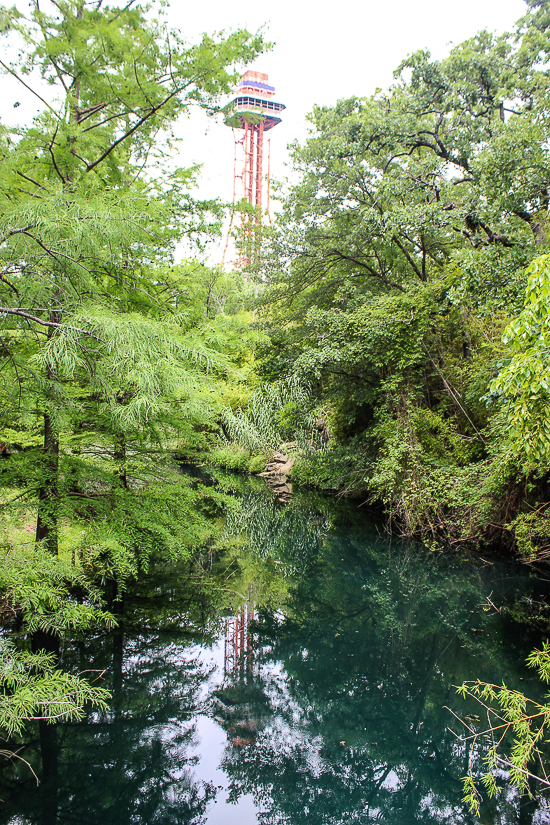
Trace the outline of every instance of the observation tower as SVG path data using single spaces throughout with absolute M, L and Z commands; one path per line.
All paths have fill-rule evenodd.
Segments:
M 225 123 L 233 129 L 235 140 L 233 198 L 233 210 L 223 257 L 225 263 L 234 217 L 238 202 L 244 200 L 250 207 L 240 210 L 240 247 L 237 257 L 237 265 L 244 266 L 250 264 L 255 254 L 259 240 L 259 229 L 261 225 L 263 209 L 269 214 L 270 134 L 267 139 L 267 180 L 264 182 L 264 135 L 281 122 L 280 113 L 287 107 L 274 101 L 275 88 L 268 84 L 268 75 L 257 71 L 247 71 L 242 77 L 236 89 L 236 97 L 231 101 Z

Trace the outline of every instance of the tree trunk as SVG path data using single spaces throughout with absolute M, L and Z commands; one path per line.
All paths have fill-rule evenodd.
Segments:
M 35 537 L 37 542 L 44 540 L 47 548 L 53 555 L 58 555 L 58 503 L 59 437 L 53 426 L 51 413 L 47 411 L 44 414 L 44 442 L 43 451 L 44 455 L 43 472 L 38 498 L 39 498 L 36 531 Z M 57 308 L 50 311 L 49 320 L 55 324 L 61 324 L 62 310 Z M 49 381 L 53 382 L 55 378 L 52 367 L 48 364 L 47 375 Z M 55 327 L 49 326 L 47 336 L 49 340 L 54 334 Z M 56 293 L 55 299 L 60 298 Z
M 40 791 L 41 803 L 41 812 L 39 820 L 40 825 L 56 825 L 58 820 L 58 756 L 59 750 L 56 723 L 49 723 L 44 720 L 39 720 L 39 728 L 40 748 L 42 763 L 42 770 Z
M 42 765 L 41 783 L 40 787 L 41 809 L 39 820 L 40 825 L 56 825 L 58 816 L 58 739 L 57 735 L 58 727 L 56 722 L 49 722 L 42 718 L 39 722 L 39 736 Z M 60 648 L 60 641 L 58 636 L 43 630 L 38 630 L 32 635 L 31 648 L 33 653 L 44 652 L 53 653 L 57 665 Z
M 127 480 L 126 459 L 126 439 L 124 434 L 120 434 L 115 441 L 114 454 L 116 465 L 116 473 L 118 476 L 123 487 L 127 490 L 128 484 Z
M 44 475 L 39 491 L 39 499 L 36 532 L 36 542 L 44 541 L 47 548 L 53 555 L 58 555 L 58 480 L 59 458 L 59 440 L 53 428 L 50 414 L 44 413 Z

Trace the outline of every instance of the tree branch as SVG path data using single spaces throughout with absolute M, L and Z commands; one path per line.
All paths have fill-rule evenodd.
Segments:
M 344 253 L 335 248 L 328 251 L 328 255 L 334 256 L 341 260 L 346 260 L 354 264 L 367 270 L 370 275 L 383 281 L 386 285 L 397 289 L 403 292 L 405 291 L 401 285 L 391 281 L 385 277 L 382 273 L 380 273 L 375 270 L 365 262 L 353 256 Z
M 58 260 L 58 256 L 66 259 L 79 266 L 91 275 L 91 270 L 90 270 L 80 262 L 70 256 L 65 254 L 58 251 L 54 251 L 50 249 L 37 238 L 28 231 L 25 231 L 22 233 L 29 237 L 49 255 L 57 261 Z
M 136 122 L 128 131 L 115 141 L 111 145 L 99 158 L 87 166 L 87 172 L 91 171 L 98 165 L 120 144 L 129 137 L 154 114 L 158 111 L 180 92 L 185 88 L 185 85 L 179 87 L 175 90 L 162 101 L 154 107 L 145 115 Z
M 0 65 L 10 74 L 14 77 L 26 88 L 44 104 L 54 114 L 57 119 L 61 121 L 61 117 L 49 103 L 43 98 L 24 81 L 7 65 L 0 59 Z
M 396 235 L 393 235 L 393 239 L 396 244 L 402 252 L 413 269 L 418 278 L 423 282 L 427 279 L 418 268 L 412 257 L 406 249 L 401 243 Z
M 47 321 L 20 309 L 5 307 L 0 306 L 0 314 L 11 314 L 29 321 L 29 320 L 44 326 L 52 328 L 64 328 L 70 330 L 75 331 L 99 341 L 105 343 L 102 339 L 97 336 L 91 331 L 61 323 L 51 321 Z
M 58 129 L 57 128 L 48 147 L 52 160 L 55 170 L 64 185 L 66 186 L 67 180 L 58 167 L 52 148 L 55 142 L 55 137 L 56 139 Z

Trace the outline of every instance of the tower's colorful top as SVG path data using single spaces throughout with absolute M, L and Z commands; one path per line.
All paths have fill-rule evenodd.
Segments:
M 225 121 L 227 125 L 236 128 L 245 128 L 245 123 L 256 124 L 263 122 L 265 132 L 282 121 L 277 115 L 285 109 L 285 105 L 278 103 L 271 99 L 275 93 L 275 88 L 268 84 L 268 74 L 255 71 L 247 71 L 242 77 L 236 89 L 237 96 L 229 103 L 229 111 Z
M 263 97 L 273 97 L 276 89 L 268 84 L 268 74 L 254 71 L 247 71 L 242 77 L 237 87 L 238 94 L 255 93 L 259 94 Z

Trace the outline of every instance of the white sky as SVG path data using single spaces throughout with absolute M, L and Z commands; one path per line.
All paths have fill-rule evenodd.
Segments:
M 279 0 L 269 4 L 256 0 L 192 0 L 172 0 L 168 13 L 169 21 L 190 40 L 196 40 L 200 33 L 246 27 L 253 32 L 264 25 L 267 39 L 275 42 L 274 49 L 257 60 L 252 68 L 269 73 L 270 84 L 276 87 L 276 100 L 287 105 L 282 122 L 272 131 L 271 176 L 282 180 L 287 173 L 287 144 L 296 139 L 303 140 L 307 133 L 306 116 L 315 103 L 331 105 L 339 98 L 368 95 L 378 87 L 385 88 L 391 83 L 393 70 L 410 52 L 426 48 L 436 57 L 445 57 L 451 44 L 458 44 L 484 28 L 500 33 L 509 29 L 526 11 L 524 0 L 444 0 L 439 5 L 430 0 L 365 0 L 361 3 L 344 0 L 322 4 L 291 0 Z M 186 166 L 194 162 L 203 164 L 198 196 L 231 201 L 233 176 L 233 137 L 231 129 L 199 112 L 178 125 L 177 132 L 181 137 L 179 165 Z M 2 77 L 3 108 L 0 112 L 3 121 L 9 123 L 31 118 L 36 107 L 29 93 L 12 87 L 8 78 Z M 20 101 L 20 107 L 13 109 L 14 100 Z M 17 0 L 22 10 L 27 3 Z
M 437 4 L 430 0 L 367 0 L 358 3 L 345 0 L 322 4 L 292 0 L 276 0 L 271 4 L 249 0 L 208 0 L 192 3 L 172 0 L 168 18 L 189 37 L 195 37 L 199 32 L 244 27 L 254 31 L 265 24 L 268 38 L 276 44 L 273 50 L 256 61 L 253 68 L 269 73 L 270 84 L 276 87 L 276 100 L 287 105 L 282 122 L 272 132 L 271 169 L 273 177 L 284 178 L 287 144 L 296 139 L 303 140 L 307 133 L 306 116 L 314 104 L 331 105 L 341 98 L 371 94 L 377 87 L 385 88 L 392 82 L 394 69 L 410 52 L 426 48 L 437 58 L 446 56 L 451 43 L 458 44 L 484 28 L 500 33 L 509 29 L 527 8 L 523 0 L 445 0 Z M 232 196 L 233 138 L 231 129 L 200 116 L 181 126 L 182 144 L 182 161 L 193 160 L 204 163 L 200 194 L 230 200 Z

